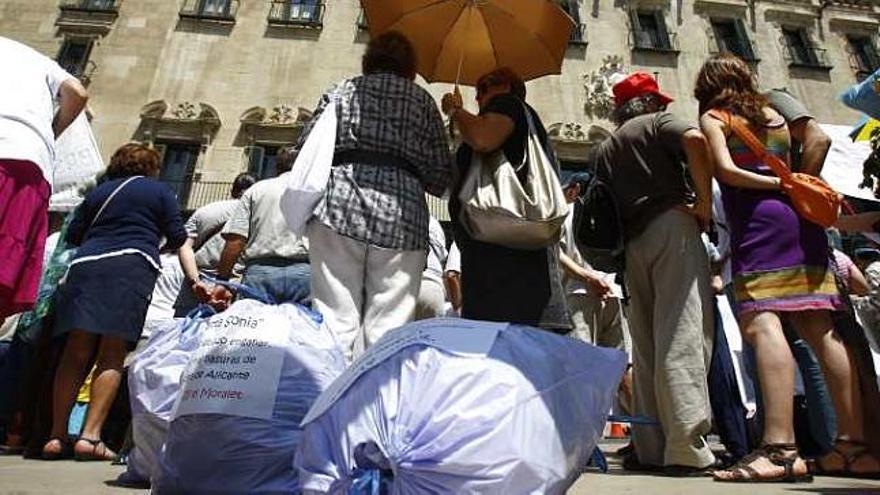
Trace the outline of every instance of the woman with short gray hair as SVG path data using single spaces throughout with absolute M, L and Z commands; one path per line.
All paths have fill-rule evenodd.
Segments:
M 416 58 L 412 45 L 401 33 L 389 32 L 371 41 L 363 58 L 363 75 L 341 81 L 321 97 L 313 118 L 299 141 L 303 144 L 323 111 L 337 111 L 338 123 L 333 167 L 325 195 L 316 208 L 308 228 L 314 308 L 323 314 L 328 325 L 339 337 L 349 356 L 356 354 L 377 341 L 384 333 L 413 320 L 427 246 L 429 215 L 424 192 L 439 196 L 444 193 L 451 179 L 453 162 L 440 112 L 428 92 L 415 83 Z

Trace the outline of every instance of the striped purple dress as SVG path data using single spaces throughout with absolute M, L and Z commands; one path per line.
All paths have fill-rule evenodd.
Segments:
M 842 301 L 838 293 L 831 264 L 826 234 L 821 227 L 799 217 L 786 195 L 778 191 L 763 191 L 738 188 L 721 184 L 722 199 L 731 234 L 731 251 L 737 314 L 759 311 L 788 312 L 811 310 L 832 310 L 841 307 Z M 784 120 L 780 117 L 756 131 L 756 136 L 762 141 L 769 152 L 778 156 L 787 162 L 791 145 L 789 133 Z M 739 167 L 763 175 L 774 176 L 773 172 L 735 135 L 731 134 L 726 141 L 734 163 Z

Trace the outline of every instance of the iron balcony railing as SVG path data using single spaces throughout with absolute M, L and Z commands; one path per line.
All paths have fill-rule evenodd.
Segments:
M 229 199 L 232 187 L 232 182 L 218 181 L 209 182 L 197 181 L 177 181 L 163 180 L 176 194 L 180 208 L 191 211 L 214 202 Z M 448 200 L 425 194 L 426 202 L 431 215 L 441 221 L 449 221 Z
M 118 11 L 118 4 L 117 0 L 61 0 L 59 6 L 60 10 L 72 11 L 101 12 L 114 13 Z
M 586 24 L 582 23 L 580 24 L 575 24 L 571 32 L 569 43 L 575 45 L 587 45 Z
M 360 12 L 357 21 L 357 25 L 358 29 L 365 30 L 369 29 L 369 25 L 366 16 L 365 11 L 361 7 Z
M 181 210 L 193 210 L 210 203 L 223 200 L 230 198 L 232 183 L 228 182 L 177 181 L 163 180 L 174 192 L 177 197 Z
M 655 31 L 633 29 L 630 33 L 630 42 L 632 49 L 637 50 L 664 52 L 679 52 L 679 47 L 677 33 L 673 32 L 659 33 Z
M 224 22 L 234 22 L 239 6 L 239 0 L 184 0 L 179 15 L 182 18 L 217 21 Z
M 828 70 L 832 68 L 828 58 L 827 52 L 825 49 L 814 46 L 808 46 L 804 49 L 799 50 L 790 46 L 786 46 L 784 52 L 784 58 L 788 62 L 790 67 L 797 68 L 802 68 Z
M 268 18 L 269 23 L 275 25 L 285 25 L 318 28 L 323 27 L 323 19 L 325 8 L 325 3 L 321 1 L 297 0 L 272 0 L 270 11 Z

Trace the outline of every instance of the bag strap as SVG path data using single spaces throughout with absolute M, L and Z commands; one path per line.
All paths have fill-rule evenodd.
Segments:
M 730 128 L 744 143 L 748 148 L 766 164 L 771 168 L 771 169 L 779 178 L 784 180 L 789 178 L 793 174 L 785 162 L 777 156 L 769 153 L 763 144 L 740 119 L 734 118 L 729 112 L 714 109 L 709 111 L 709 115 L 727 124 Z
M 113 192 L 109 195 L 95 215 L 89 225 L 89 229 L 95 224 L 102 214 L 112 199 L 128 184 L 134 180 L 143 177 L 141 176 L 132 176 L 115 188 Z

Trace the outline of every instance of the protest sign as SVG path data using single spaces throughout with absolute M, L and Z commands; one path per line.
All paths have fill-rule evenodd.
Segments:
M 195 414 L 210 413 L 266 419 L 272 418 L 289 329 L 289 323 L 282 313 L 273 311 L 269 305 L 265 311 L 255 310 L 250 306 L 238 306 L 239 311 L 231 310 L 211 318 L 201 338 L 199 346 L 181 378 L 182 385 L 172 418 Z
M 57 139 L 55 145 L 55 159 L 52 178 L 53 186 L 53 193 L 50 200 L 50 211 L 72 211 L 83 199 L 80 189 L 94 179 L 96 175 L 103 171 L 105 166 L 84 110 L 74 121 Z

